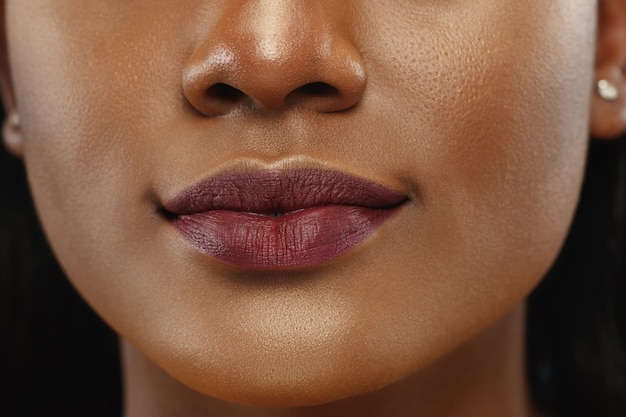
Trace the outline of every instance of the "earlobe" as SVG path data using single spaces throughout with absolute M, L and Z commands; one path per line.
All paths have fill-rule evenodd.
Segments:
M 8 55 L 7 40 L 5 18 L 5 2 L 0 0 L 0 90 L 2 101 L 6 114 L 2 129 L 2 137 L 5 148 L 12 154 L 18 157 L 22 157 L 23 149 L 23 139 L 21 125 L 21 121 L 16 109 L 16 104 L 12 84 Z
M 606 140 L 616 138 L 626 133 L 626 0 L 599 0 L 598 14 L 597 47 L 595 61 L 595 77 L 593 85 L 593 95 L 591 104 L 590 133 L 593 138 Z
M 21 158 L 23 155 L 23 138 L 21 130 L 21 122 L 19 114 L 15 111 L 13 111 L 8 114 L 3 123 L 2 132 L 3 142 L 6 149 L 15 156 Z
M 593 88 L 594 89 L 591 108 L 590 132 L 591 136 L 597 139 L 605 140 L 617 138 L 626 132 L 626 86 L 623 75 L 620 69 L 615 68 L 611 70 L 601 71 L 596 71 L 596 77 Z

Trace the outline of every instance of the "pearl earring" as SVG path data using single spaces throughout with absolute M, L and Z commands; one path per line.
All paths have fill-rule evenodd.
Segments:
M 611 102 L 617 100 L 619 94 L 616 86 L 612 83 L 606 80 L 602 79 L 597 82 L 597 92 L 600 97 L 607 102 Z

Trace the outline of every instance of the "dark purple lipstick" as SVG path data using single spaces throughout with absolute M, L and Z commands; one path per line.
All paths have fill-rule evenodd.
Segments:
M 363 242 L 407 200 L 406 196 L 397 193 L 379 184 L 340 172 L 315 169 L 295 169 L 222 174 L 199 183 L 183 191 L 164 205 L 176 228 L 188 242 L 201 252 L 235 266 L 252 269 L 279 270 L 299 268 L 316 265 L 334 258 Z

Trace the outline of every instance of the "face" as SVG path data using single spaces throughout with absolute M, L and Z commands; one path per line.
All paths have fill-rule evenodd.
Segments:
M 283 0 L 245 2 L 184 0 L 87 1 L 81 0 L 7 1 L 9 55 L 16 103 L 22 122 L 23 156 L 39 214 L 52 246 L 71 281 L 98 313 L 118 332 L 179 381 L 209 396 L 250 404 L 316 404 L 363 393 L 416 372 L 478 334 L 523 301 L 551 265 L 565 237 L 577 200 L 586 152 L 592 79 L 595 3 L 583 0 L 411 1 L 392 0 L 295 2 Z M 373 191 L 374 207 L 368 207 L 367 190 Z M 346 193 L 355 201 L 336 200 Z M 314 194 L 313 203 L 300 196 Z

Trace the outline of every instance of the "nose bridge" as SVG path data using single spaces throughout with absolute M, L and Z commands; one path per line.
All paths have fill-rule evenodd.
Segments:
M 183 75 L 183 87 L 190 102 L 204 114 L 225 114 L 246 100 L 267 111 L 278 111 L 294 100 L 315 103 L 319 111 L 338 111 L 355 104 L 359 100 L 365 84 L 365 70 L 358 50 L 345 35 L 341 19 L 347 19 L 345 3 L 342 7 L 328 7 L 341 2 L 329 2 L 313 0 L 247 0 L 243 1 L 228 1 L 217 22 L 203 43 L 190 58 Z
M 248 56 L 258 63 L 277 64 L 283 64 L 293 59 L 311 59 L 306 56 L 323 46 L 322 43 L 329 41 L 328 25 L 321 15 L 318 3 L 310 1 L 267 0 L 249 2 L 244 19 L 240 20 L 241 24 L 241 32 L 249 35 L 253 51 Z

